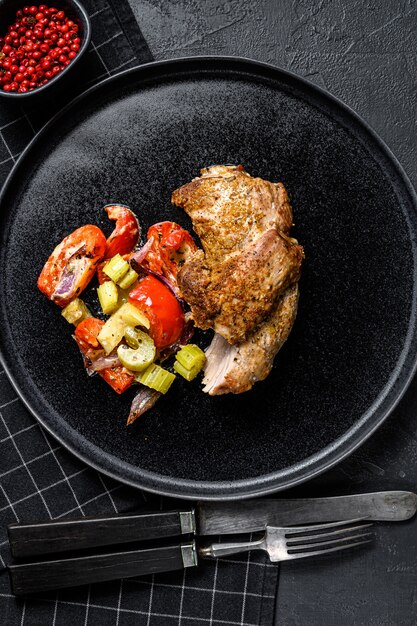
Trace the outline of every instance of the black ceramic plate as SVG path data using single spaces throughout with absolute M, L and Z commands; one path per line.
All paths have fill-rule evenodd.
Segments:
M 19 393 L 39 421 L 66 446 L 86 462 L 127 483 L 161 493 L 185 497 L 210 499 L 246 497 L 282 489 L 312 477 L 350 453 L 382 422 L 401 396 L 414 371 L 416 343 L 415 306 L 416 198 L 399 164 L 373 132 L 347 107 L 304 80 L 273 67 L 239 59 L 197 58 L 157 63 L 130 70 L 99 84 L 67 107 L 35 139 L 15 167 L 2 194 L 1 329 L 4 364 Z M 216 163 L 243 163 L 250 174 L 285 183 L 294 206 L 295 235 L 306 248 L 299 311 L 295 326 L 268 379 L 245 395 L 210 398 L 202 393 L 198 383 L 176 382 L 169 394 L 131 428 L 124 426 L 133 392 L 118 397 L 100 378 L 87 378 L 69 326 L 58 310 L 36 288 L 37 277 L 51 250 L 69 231 L 90 222 L 112 231 L 101 207 L 115 201 L 134 208 L 145 230 L 154 222 L 169 219 L 190 227 L 185 215 L 169 203 L 172 190 L 196 176 L 200 168 Z

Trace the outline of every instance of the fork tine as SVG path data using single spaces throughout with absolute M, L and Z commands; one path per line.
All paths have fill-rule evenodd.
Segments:
M 284 527 L 283 529 L 286 535 L 313 531 L 314 530 L 319 530 L 328 528 L 337 527 L 349 524 L 352 524 L 356 522 L 363 521 L 367 518 L 357 518 L 335 522 L 326 523 L 315 525 L 302 526 Z
M 320 533 L 315 535 L 306 535 L 291 537 L 286 540 L 288 547 L 297 547 L 295 542 L 303 542 L 309 540 L 313 540 L 317 539 L 319 541 L 323 538 L 334 536 L 338 536 L 344 534 L 348 534 L 353 531 L 361 530 L 374 526 L 371 522 L 370 524 L 365 524 L 353 526 L 345 528 L 340 528 L 336 530 L 324 533 Z M 350 539 L 347 536 L 346 539 Z
M 356 547 L 367 544 L 372 543 L 372 540 L 366 540 L 364 541 L 355 542 L 344 545 L 336 546 L 332 548 L 328 548 L 309 552 L 305 552 L 293 554 L 287 554 L 286 560 L 298 559 L 305 558 L 312 556 L 319 556 L 324 554 L 336 552 Z
M 369 533 L 359 533 L 359 534 L 347 537 L 343 537 L 326 541 L 308 544 L 290 545 L 287 544 L 287 550 L 303 550 L 311 548 L 320 548 L 323 546 L 341 543 L 349 541 L 351 542 L 357 539 L 365 537 L 370 537 L 373 535 Z

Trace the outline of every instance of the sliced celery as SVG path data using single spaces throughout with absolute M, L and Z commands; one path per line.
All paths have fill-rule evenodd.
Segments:
M 82 321 L 88 318 L 93 316 L 83 301 L 79 298 L 75 298 L 62 310 L 61 315 L 70 323 L 76 326 Z
M 134 327 L 128 326 L 127 326 L 124 333 L 124 337 L 129 347 L 133 348 L 134 349 L 138 349 L 140 345 L 140 343 L 137 331 Z
M 117 352 L 118 357 L 123 366 L 132 371 L 142 371 L 152 364 L 155 358 L 156 352 L 154 343 L 150 336 L 139 330 L 135 330 L 138 346 L 138 347 L 134 348 L 124 345 L 119 345 Z
M 149 329 L 150 324 L 148 319 L 140 310 L 128 302 L 120 307 L 107 321 L 101 329 L 98 335 L 98 340 L 108 355 L 118 345 L 123 338 L 126 327 L 130 327 L 141 326 Z
M 117 307 L 118 303 L 118 289 L 115 283 L 111 280 L 103 283 L 97 288 L 97 293 L 100 303 L 102 309 L 105 314 L 109 314 L 113 312 Z
M 185 379 L 189 381 L 193 380 L 198 374 L 201 370 L 200 368 L 196 368 L 189 370 L 184 367 L 180 362 L 176 360 L 173 365 L 173 369 Z
M 104 266 L 103 271 L 110 279 L 116 283 L 120 281 L 128 272 L 130 267 L 128 262 L 123 259 L 120 254 L 117 254 Z
M 205 363 L 206 359 L 205 353 L 195 344 L 188 344 L 181 348 L 181 349 L 176 355 L 176 359 L 185 369 L 190 370 L 197 370 L 197 374 L 201 370 Z
M 175 379 L 175 375 L 159 366 L 155 364 L 151 364 L 146 370 L 135 377 L 137 381 L 161 393 L 166 393 Z
M 129 295 L 129 291 L 127 290 L 119 289 L 118 308 L 119 308 L 128 301 Z
M 136 281 L 138 277 L 138 273 L 134 270 L 133 269 L 129 269 L 129 271 L 124 275 L 122 279 L 118 281 L 118 285 L 123 289 L 126 289 L 132 286 L 135 281 Z

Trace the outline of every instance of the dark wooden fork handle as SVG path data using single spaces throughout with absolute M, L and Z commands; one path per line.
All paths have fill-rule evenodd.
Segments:
M 193 511 L 170 511 L 166 512 L 131 514 L 122 514 L 110 516 L 94 517 L 89 517 L 73 520 L 50 521 L 42 523 L 12 524 L 8 526 L 9 541 L 12 554 L 15 558 L 30 557 L 103 546 L 169 537 L 173 537 L 194 532 L 195 528 Z
M 22 564 L 8 566 L 13 593 L 17 595 L 45 592 L 50 590 L 112 580 L 175 570 L 196 565 L 197 561 L 194 542 L 155 548 L 72 558 Z

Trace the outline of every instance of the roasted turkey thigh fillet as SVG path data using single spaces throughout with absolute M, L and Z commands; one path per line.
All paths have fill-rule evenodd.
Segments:
M 303 250 L 296 240 L 289 237 L 289 231 L 292 224 L 292 211 L 284 185 L 252 177 L 239 166 L 214 166 L 200 171 L 202 175 L 173 192 L 172 202 L 186 211 L 192 220 L 194 229 L 200 238 L 204 251 L 199 250 L 185 262 L 178 275 L 178 283 L 181 294 L 190 306 L 196 326 L 203 329 L 213 328 L 217 334 L 207 354 L 205 390 L 212 395 L 231 392 L 240 393 L 251 388 L 256 381 L 265 378 L 271 369 L 274 357 L 289 334 L 296 314 L 298 291 L 296 284 L 299 279 Z M 231 362 L 233 352 L 233 368 Z

